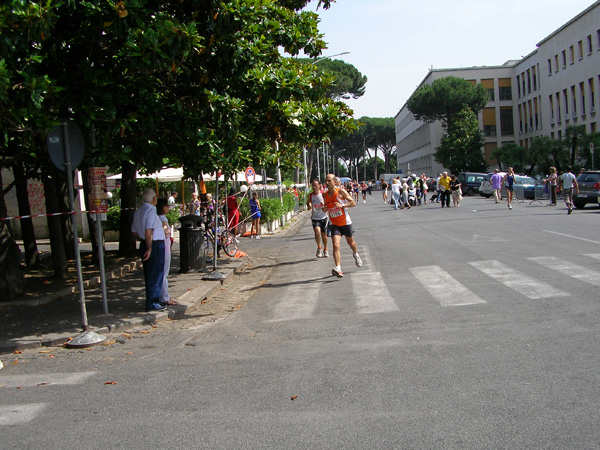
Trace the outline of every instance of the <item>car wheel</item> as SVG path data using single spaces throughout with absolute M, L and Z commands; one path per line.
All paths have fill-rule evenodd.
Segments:
M 472 196 L 474 195 L 474 191 L 473 188 L 467 188 L 466 193 L 467 196 Z
M 574 200 L 573 205 L 578 209 L 582 209 L 584 208 L 586 203 L 581 201 Z
M 491 194 L 481 194 L 483 195 L 487 198 L 489 198 L 493 195 Z

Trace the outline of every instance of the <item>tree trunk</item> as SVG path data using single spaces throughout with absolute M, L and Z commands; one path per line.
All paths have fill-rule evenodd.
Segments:
M 63 214 L 58 216 L 60 220 L 61 230 L 64 242 L 65 253 L 68 260 L 71 260 L 75 258 L 74 235 L 71 214 Z M 71 211 L 71 205 L 69 205 L 69 199 L 68 188 L 66 178 L 66 174 L 55 169 L 55 176 L 57 192 L 58 208 L 60 212 L 67 212 Z M 74 194 L 74 203 L 76 200 L 77 190 Z M 75 210 L 75 205 L 73 205 L 73 209 Z
M 55 278 L 64 279 L 68 277 L 68 268 L 61 224 L 60 216 L 53 216 L 47 215 L 47 221 L 50 238 L 51 253 L 53 262 L 54 274 Z M 55 183 L 55 179 L 44 174 L 43 181 L 45 194 L 46 214 L 60 213 L 58 203 L 58 195 Z
M 27 267 L 33 267 L 38 266 L 40 261 L 32 218 L 24 218 L 20 219 L 21 231 L 25 253 L 25 263 Z M 23 167 L 18 164 L 14 164 L 12 168 L 15 179 L 16 185 L 17 203 L 20 216 L 27 216 L 31 215 L 31 211 L 28 194 L 27 181 Z
M 119 246 L 119 256 L 136 256 L 136 242 L 131 230 L 136 207 L 137 192 L 136 175 L 137 168 L 135 164 L 124 162 L 122 166 L 121 199 L 120 229 Z
M 19 266 L 21 257 L 19 248 L 12 236 L 10 221 L 3 219 L 0 223 L 0 302 L 4 300 L 7 301 L 25 292 L 25 283 L 23 274 Z M 0 174 L 0 217 L 8 217 L 8 212 L 4 197 L 4 191 L 1 189 L 2 183 L 1 171 Z

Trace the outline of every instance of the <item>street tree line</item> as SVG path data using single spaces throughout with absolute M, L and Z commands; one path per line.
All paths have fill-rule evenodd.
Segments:
M 4 193 L 14 187 L 19 195 L 19 215 L 27 215 L 29 206 L 26 200 L 26 178 L 40 179 L 44 184 L 47 213 L 67 211 L 65 177 L 51 165 L 46 149 L 46 133 L 63 119 L 74 120 L 84 132 L 87 146 L 86 158 L 80 167 L 83 171 L 92 166 L 107 166 L 122 173 L 120 254 L 133 255 L 136 245 L 129 231 L 136 200 L 135 172 L 150 173 L 166 166 L 183 166 L 185 175 L 193 179 L 220 170 L 229 175 L 249 165 L 266 167 L 279 159 L 284 166 L 296 165 L 303 145 L 335 139 L 357 128 L 350 109 L 339 98 L 355 88 L 360 92 L 361 86 L 337 87 L 345 92 L 337 96 L 330 92 L 336 81 L 335 75 L 294 57 L 301 54 L 314 59 L 327 47 L 318 28 L 318 14 L 303 10 L 310 0 L 255 0 L 166 2 L 158 0 L 135 0 L 111 2 L 58 0 L 42 1 L 7 0 L 0 6 L 0 164 L 13 170 L 16 182 L 0 191 L 0 216 L 7 217 Z M 24 286 L 18 262 L 19 254 L 8 222 L 0 220 L 0 299 L 23 292 Z M 67 259 L 72 253 L 68 215 L 48 218 L 55 276 L 67 277 Z M 34 264 L 37 253 L 33 228 L 22 222 L 27 261 Z M 330 8 L 331 0 L 318 0 L 319 7 Z

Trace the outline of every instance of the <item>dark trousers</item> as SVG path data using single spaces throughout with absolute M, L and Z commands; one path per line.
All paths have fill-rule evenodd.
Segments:
M 162 288 L 164 272 L 165 246 L 164 241 L 153 241 L 152 246 L 152 250 L 149 259 L 143 262 L 143 267 L 145 283 L 146 301 L 146 309 L 150 308 L 155 303 L 159 303 Z M 146 242 L 142 240 L 139 251 L 142 258 L 147 249 Z
M 450 207 L 450 190 L 446 190 L 442 192 L 441 193 L 441 201 L 442 205 L 440 206 L 444 207 L 444 204 L 446 207 Z

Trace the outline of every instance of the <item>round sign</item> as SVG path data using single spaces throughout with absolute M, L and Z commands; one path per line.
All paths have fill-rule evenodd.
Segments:
M 65 171 L 65 162 L 66 164 L 65 152 L 69 151 L 69 157 L 72 171 L 82 162 L 84 156 L 85 144 L 84 138 L 82 133 L 78 126 L 72 121 L 65 121 L 63 125 L 58 125 L 47 134 L 47 146 L 50 158 L 56 167 L 61 170 Z M 64 132 L 68 132 L 68 148 L 65 147 Z
M 253 184 L 255 180 L 256 176 L 256 174 L 253 168 L 252 167 L 248 167 L 245 172 L 245 176 L 246 180 L 249 184 Z

